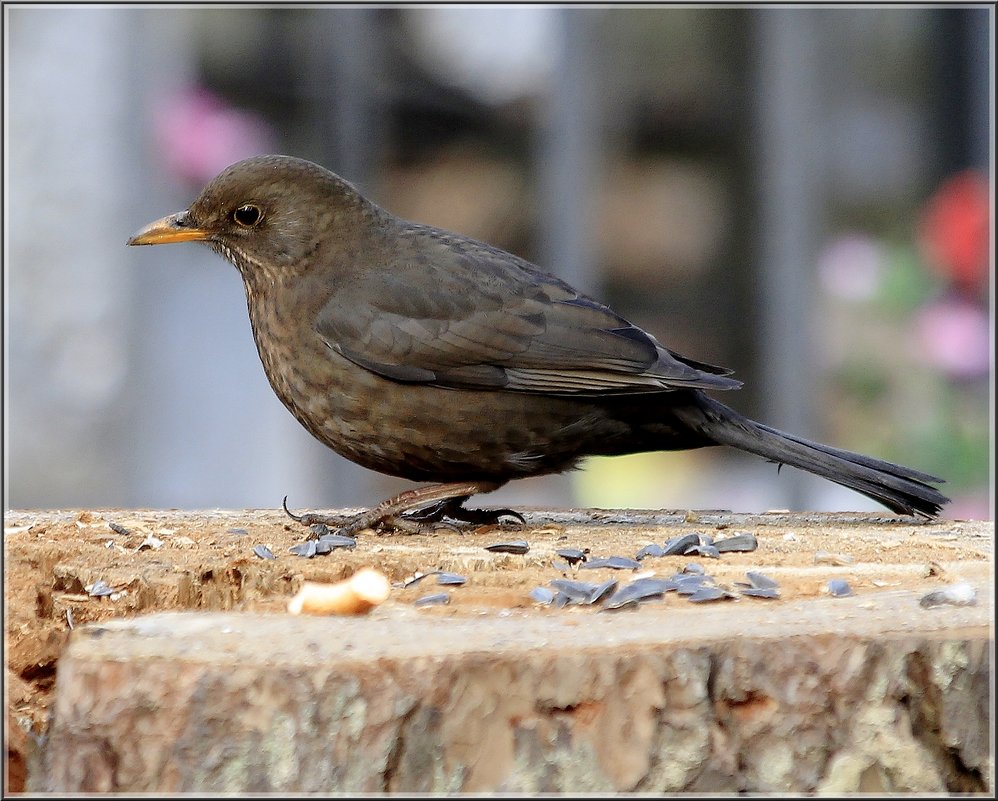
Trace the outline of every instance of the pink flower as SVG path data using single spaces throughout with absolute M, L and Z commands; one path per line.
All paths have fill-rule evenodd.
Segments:
M 194 87 L 182 91 L 167 100 L 156 110 L 154 131 L 158 149 L 165 161 L 169 171 L 186 181 L 201 186 L 229 165 L 244 158 L 273 151 L 274 132 L 264 119 L 255 113 L 233 107 L 208 89 Z
M 933 302 L 919 311 L 918 328 L 921 345 L 930 362 L 955 378 L 969 379 L 988 375 L 990 368 L 990 333 L 987 313 L 979 304 L 964 296 L 950 296 Z

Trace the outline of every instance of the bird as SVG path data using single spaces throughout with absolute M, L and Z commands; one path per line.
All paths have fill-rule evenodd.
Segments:
M 334 523 L 341 532 L 415 530 L 434 522 L 495 522 L 506 516 L 525 519 L 513 510 L 468 509 L 464 504 L 475 494 L 491 492 L 512 480 L 576 469 L 585 457 L 727 446 L 810 472 L 872 498 L 897 514 L 932 519 L 950 502 L 934 485 L 944 480 L 898 464 L 811 441 L 752 420 L 713 397 L 742 387 L 729 370 L 679 354 L 608 307 L 521 257 L 467 236 L 399 218 L 364 196 L 354 185 L 318 164 L 290 156 L 265 154 L 234 163 L 209 182 L 188 209 L 150 223 L 127 240 L 133 246 L 193 241 L 203 243 L 232 263 L 242 276 L 254 341 L 272 390 L 309 433 L 347 459 L 375 471 L 428 485 L 397 494 L 346 521 L 318 513 L 288 514 L 305 524 Z

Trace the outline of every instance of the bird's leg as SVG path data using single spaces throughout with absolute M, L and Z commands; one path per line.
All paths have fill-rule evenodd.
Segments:
M 411 534 L 423 530 L 422 524 L 438 521 L 446 517 L 466 522 L 495 522 L 503 515 L 511 515 L 523 520 L 516 512 L 504 509 L 493 512 L 486 510 L 466 510 L 461 505 L 474 494 L 490 492 L 500 487 L 503 482 L 456 482 L 409 490 L 389 499 L 341 524 L 340 520 L 332 517 L 313 513 L 295 515 L 288 510 L 285 499 L 284 510 L 291 518 L 307 526 L 318 524 L 338 527 L 339 534 L 352 535 L 368 528 L 396 528 Z M 428 505 L 432 505 L 426 512 L 402 517 L 402 514 Z

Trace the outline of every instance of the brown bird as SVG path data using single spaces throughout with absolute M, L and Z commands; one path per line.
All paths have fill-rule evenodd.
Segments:
M 511 510 L 483 511 L 462 508 L 472 494 L 491 491 L 513 479 L 566 471 L 585 457 L 726 445 L 811 472 L 871 497 L 897 513 L 935 517 L 949 500 L 929 484 L 943 480 L 906 467 L 810 441 L 752 421 L 705 393 L 740 388 L 727 370 L 677 354 L 612 310 L 513 254 L 455 233 L 399 219 L 362 196 L 351 184 L 321 166 L 295 158 L 273 155 L 242 160 L 221 172 L 186 210 L 150 224 L 129 239 L 130 246 L 199 240 L 235 264 L 243 278 L 254 339 L 267 376 L 278 397 L 313 436 L 350 460 L 382 473 L 437 485 L 402 493 L 352 520 L 345 530 L 377 527 L 413 528 L 413 520 L 494 520 Z M 303 515 L 302 523 L 333 522 L 319 515 Z

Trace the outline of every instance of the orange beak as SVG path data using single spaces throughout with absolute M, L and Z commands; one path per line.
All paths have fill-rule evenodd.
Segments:
M 150 245 L 190 241 L 202 241 L 208 239 L 212 233 L 204 229 L 195 227 L 188 224 L 189 217 L 187 210 L 163 218 L 153 222 L 138 231 L 128 240 L 127 245 Z

